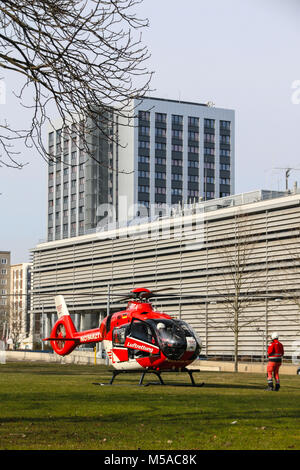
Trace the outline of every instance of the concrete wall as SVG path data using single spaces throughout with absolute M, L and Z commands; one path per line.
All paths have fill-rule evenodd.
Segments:
M 65 364 L 69 363 L 78 364 L 105 364 L 105 359 L 95 358 L 95 354 L 92 352 L 88 352 L 84 351 L 69 355 L 64 357 L 60 356 L 55 353 L 48 353 L 25 351 L 5 351 L 6 361 L 10 362 L 19 361 L 27 361 L 59 363 Z
M 105 365 L 105 359 L 96 358 L 96 363 L 94 353 L 85 351 L 81 352 L 73 353 L 68 356 L 62 357 L 54 353 L 45 353 L 21 351 L 6 351 L 6 361 L 9 362 L 23 361 L 30 362 L 28 361 L 68 364 L 80 364 L 85 365 L 90 364 Z M 234 362 L 216 361 L 211 361 L 197 360 L 188 368 L 193 369 L 200 369 L 200 371 L 217 372 L 234 372 Z M 267 363 L 251 363 L 241 362 L 239 365 L 239 372 L 254 373 L 266 373 Z M 280 375 L 296 375 L 297 371 L 300 365 L 288 364 L 283 364 L 280 369 Z

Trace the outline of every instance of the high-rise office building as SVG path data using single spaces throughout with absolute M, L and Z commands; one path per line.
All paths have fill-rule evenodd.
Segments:
M 110 217 L 119 221 L 131 219 L 141 207 L 146 211 L 155 207 L 159 208 L 217 198 L 234 194 L 235 188 L 234 172 L 235 168 L 235 111 L 203 104 L 148 97 L 142 99 L 133 99 L 127 117 L 121 117 L 112 111 L 104 134 L 96 126 L 89 137 L 93 152 L 86 153 L 75 130 L 64 130 L 58 125 L 56 130 L 49 133 L 49 151 L 55 157 L 53 163 L 49 165 L 48 226 L 48 241 L 84 234 L 95 228 L 107 213 L 113 211 Z M 106 135 L 113 136 L 111 141 L 107 140 Z

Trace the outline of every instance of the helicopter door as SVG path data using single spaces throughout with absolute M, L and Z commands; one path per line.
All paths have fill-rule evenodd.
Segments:
M 129 328 L 129 324 L 127 324 L 120 327 L 114 328 L 112 335 L 113 348 L 112 349 L 112 362 L 121 362 L 128 361 L 129 357 L 128 354 L 128 350 L 125 346 L 125 342 L 127 333 Z
M 133 354 L 128 353 L 130 356 L 139 357 L 146 357 L 150 355 L 154 355 L 159 353 L 159 348 L 156 342 L 155 337 L 149 324 L 144 321 L 138 320 L 133 320 L 131 324 L 130 332 L 126 339 L 125 343 L 125 347 L 129 348 Z

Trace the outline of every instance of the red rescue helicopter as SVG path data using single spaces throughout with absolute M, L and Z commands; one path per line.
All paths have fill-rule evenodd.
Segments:
M 157 297 L 170 297 L 170 294 L 157 294 L 145 288 L 135 288 L 121 300 L 128 300 L 127 309 L 106 315 L 99 328 L 80 332 L 77 331 L 69 313 L 63 296 L 59 295 L 55 297 L 58 320 L 53 327 L 50 337 L 43 340 L 50 341 L 52 347 L 55 352 L 62 356 L 70 354 L 77 346 L 89 343 L 103 342 L 104 347 L 110 364 L 114 368 L 110 384 L 112 384 L 116 376 L 123 372 L 141 372 L 140 386 L 147 372 L 152 372 L 158 376 L 161 385 L 165 384 L 160 376 L 162 372 L 181 371 L 189 373 L 192 385 L 196 385 L 192 375 L 195 370 L 186 368 L 199 356 L 201 349 L 201 340 L 195 331 L 184 321 L 175 318 L 167 314 L 159 312 L 153 309 L 150 299 Z

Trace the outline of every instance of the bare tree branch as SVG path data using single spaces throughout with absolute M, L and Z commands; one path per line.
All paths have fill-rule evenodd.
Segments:
M 24 140 L 26 146 L 37 150 L 46 161 L 53 160 L 54 156 L 49 154 L 42 137 L 42 130 L 46 122 L 54 128 L 48 112 L 49 106 L 54 104 L 65 128 L 77 125 L 77 133 L 82 131 L 81 121 L 93 123 L 80 136 L 86 151 L 93 157 L 93 153 L 90 148 L 87 132 L 92 133 L 96 127 L 105 138 L 110 140 L 114 137 L 108 132 L 112 107 L 119 116 L 126 116 L 133 97 L 142 98 L 148 92 L 152 73 L 148 71 L 145 65 L 149 57 L 149 52 L 142 43 L 140 31 L 148 26 L 148 20 L 139 19 L 132 11 L 138 7 L 142 0 L 22 0 L 15 1 L 0 1 L 0 68 L 11 71 L 24 78 L 24 83 L 16 95 L 21 105 L 32 110 L 32 117 L 28 127 L 23 130 L 14 130 L 6 123 L 0 125 L 0 165 L 22 168 L 23 164 L 17 161 L 11 138 Z

